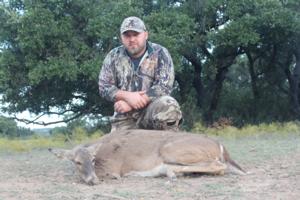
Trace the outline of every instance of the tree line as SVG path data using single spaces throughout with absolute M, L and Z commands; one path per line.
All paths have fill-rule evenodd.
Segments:
M 17 126 L 17 123 L 12 119 L 6 118 L 8 117 L 0 116 L 0 137 L 13 138 L 18 137 L 22 137 L 31 136 L 33 133 L 30 129 Z
M 99 0 L 8 0 L 0 2 L 0 91 L 3 111 L 13 114 L 27 110 L 36 114 L 66 114 L 66 122 L 91 114 L 105 116 L 112 114 L 112 105 L 98 96 L 98 74 L 105 55 L 113 48 L 119 45 L 119 26 L 124 18 L 133 15 L 141 17 L 145 22 L 150 34 L 150 40 L 168 48 L 173 58 L 176 72 L 176 82 L 173 94 L 180 103 L 184 112 L 184 127 L 189 130 L 195 122 L 200 121 L 209 124 L 224 118 L 239 126 L 250 123 L 254 124 L 263 122 L 297 120 L 300 115 L 299 85 L 300 67 L 300 2 L 296 0 L 245 0 L 241 1 L 229 0 L 121 0 L 117 1 Z

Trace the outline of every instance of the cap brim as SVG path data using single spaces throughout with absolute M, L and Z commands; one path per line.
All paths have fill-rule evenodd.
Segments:
M 139 33 L 146 31 L 142 29 L 138 29 L 130 28 L 128 29 L 122 30 L 121 33 L 122 34 L 128 31 L 140 32 Z

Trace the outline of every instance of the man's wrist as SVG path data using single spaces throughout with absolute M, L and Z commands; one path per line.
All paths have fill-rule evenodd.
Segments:
M 124 102 L 125 100 L 126 93 L 129 93 L 127 91 L 119 90 L 116 92 L 115 99 L 115 101 L 123 100 Z

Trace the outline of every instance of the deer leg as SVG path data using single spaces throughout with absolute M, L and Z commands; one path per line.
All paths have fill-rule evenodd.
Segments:
M 172 180 L 176 180 L 176 176 L 172 168 L 169 168 L 168 165 L 162 164 L 150 170 L 142 171 L 132 171 L 128 173 L 127 173 L 123 176 L 134 176 L 149 177 L 153 177 L 166 176 Z
M 168 165 L 168 168 L 174 173 L 207 173 L 219 175 L 223 175 L 227 166 L 227 165 L 217 160 L 216 161 L 208 162 L 198 163 L 191 165 Z
M 177 179 L 176 175 L 172 169 L 167 166 L 166 167 L 166 173 L 165 173 L 168 178 L 172 181 L 176 181 Z

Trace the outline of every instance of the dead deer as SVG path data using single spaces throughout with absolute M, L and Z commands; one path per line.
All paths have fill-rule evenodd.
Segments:
M 66 158 L 70 160 L 74 163 L 81 178 L 84 182 L 91 185 L 98 184 L 100 179 L 107 177 L 118 178 L 128 176 L 134 176 L 151 177 L 166 176 L 172 179 L 176 179 L 176 176 L 180 174 L 197 173 L 203 173 L 220 175 L 224 174 L 226 169 L 229 168 L 239 174 L 247 174 L 234 160 L 233 162 L 224 146 L 217 141 L 202 135 L 182 132 L 178 132 L 151 130 L 125 130 L 127 131 L 116 132 L 108 134 L 102 137 L 97 141 L 93 143 L 84 145 L 80 145 L 70 150 L 56 149 L 48 149 L 59 158 Z

